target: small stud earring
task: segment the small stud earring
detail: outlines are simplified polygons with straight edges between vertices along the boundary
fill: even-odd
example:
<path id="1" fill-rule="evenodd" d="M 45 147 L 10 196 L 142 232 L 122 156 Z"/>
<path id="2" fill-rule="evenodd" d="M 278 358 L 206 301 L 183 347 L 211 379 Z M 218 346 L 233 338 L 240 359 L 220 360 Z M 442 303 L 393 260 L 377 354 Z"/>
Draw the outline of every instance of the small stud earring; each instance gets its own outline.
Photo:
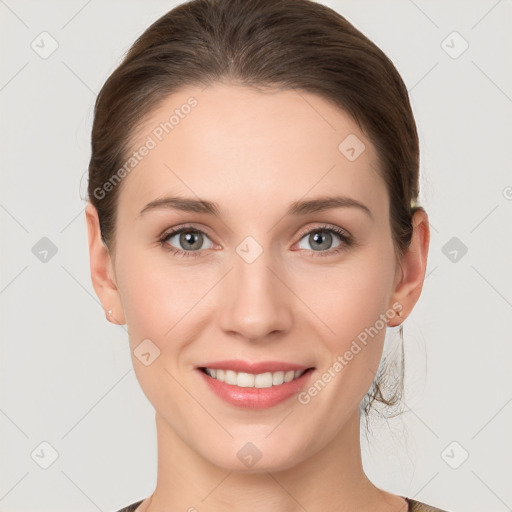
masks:
<path id="1" fill-rule="evenodd" d="M 107 314 L 110 316 L 112 314 L 113 310 L 111 309 L 107 311 Z"/>

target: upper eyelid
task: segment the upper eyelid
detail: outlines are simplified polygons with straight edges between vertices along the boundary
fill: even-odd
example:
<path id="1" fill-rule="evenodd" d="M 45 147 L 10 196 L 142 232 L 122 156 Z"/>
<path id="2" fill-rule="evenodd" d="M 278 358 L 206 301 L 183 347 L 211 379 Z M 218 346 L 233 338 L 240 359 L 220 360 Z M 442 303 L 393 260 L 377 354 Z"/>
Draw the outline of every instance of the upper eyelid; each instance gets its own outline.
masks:
<path id="1" fill-rule="evenodd" d="M 343 236 L 337 232 L 338 230 L 343 232 L 343 233 L 347 238 L 351 238 L 351 234 L 344 228 L 337 226 L 326 224 L 322 224 L 317 226 L 307 228 L 304 230 L 299 232 L 299 235 L 301 238 L 306 235 L 313 231 L 319 231 L 324 230 L 333 232 L 339 236 Z"/>

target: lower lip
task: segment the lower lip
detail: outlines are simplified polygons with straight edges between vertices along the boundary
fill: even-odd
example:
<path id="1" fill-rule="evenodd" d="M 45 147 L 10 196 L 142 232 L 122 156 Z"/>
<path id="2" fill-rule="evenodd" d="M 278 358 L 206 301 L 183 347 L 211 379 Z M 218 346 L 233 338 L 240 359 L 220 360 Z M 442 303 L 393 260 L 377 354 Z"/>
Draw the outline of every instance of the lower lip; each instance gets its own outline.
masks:
<path id="1" fill-rule="evenodd" d="M 233 385 L 227 384 L 211 377 L 201 370 L 197 370 L 201 375 L 211 390 L 221 398 L 232 405 L 243 408 L 256 409 L 263 409 L 271 407 L 290 398 L 302 390 L 314 369 L 310 369 L 298 378 L 283 384 L 266 388 L 246 388 Z"/>

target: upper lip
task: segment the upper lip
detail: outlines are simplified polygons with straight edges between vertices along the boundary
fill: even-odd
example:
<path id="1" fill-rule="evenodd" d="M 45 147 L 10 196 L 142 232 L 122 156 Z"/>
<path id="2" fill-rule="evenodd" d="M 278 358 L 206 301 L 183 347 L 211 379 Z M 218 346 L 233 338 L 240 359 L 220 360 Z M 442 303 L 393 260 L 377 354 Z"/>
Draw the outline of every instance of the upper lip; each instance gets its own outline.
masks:
<path id="1" fill-rule="evenodd" d="M 232 370 L 236 372 L 242 372 L 255 374 L 259 374 L 269 372 L 296 370 L 305 370 L 312 367 L 309 366 L 286 362 L 278 361 L 268 361 L 254 362 L 238 360 L 224 360 L 222 361 L 215 361 L 197 365 L 197 368 L 208 368 L 215 369 Z"/>

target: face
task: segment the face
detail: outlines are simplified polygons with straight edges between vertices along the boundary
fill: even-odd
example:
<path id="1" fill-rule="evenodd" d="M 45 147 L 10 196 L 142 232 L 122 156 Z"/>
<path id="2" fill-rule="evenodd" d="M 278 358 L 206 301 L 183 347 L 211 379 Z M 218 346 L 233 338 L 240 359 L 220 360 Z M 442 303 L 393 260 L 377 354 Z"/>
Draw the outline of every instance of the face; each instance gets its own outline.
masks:
<path id="1" fill-rule="evenodd" d="M 190 87 L 167 98 L 145 121 L 133 141 L 134 151 L 144 145 L 149 148 L 123 180 L 119 196 L 115 256 L 112 267 L 122 314 L 128 326 L 134 369 L 141 386 L 162 424 L 204 459 L 229 470 L 253 472 L 240 455 L 261 453 L 256 470 L 279 470 L 295 465 L 335 442 L 348 422 L 359 416 L 359 404 L 371 385 L 382 354 L 386 321 L 400 309 L 394 298 L 399 266 L 395 256 L 389 220 L 389 198 L 379 173 L 376 149 L 347 114 L 316 95 L 293 91 L 258 91 L 228 84 L 214 84 L 203 90 Z M 200 367 L 233 368 L 224 374 L 229 384 L 208 376 Z M 292 368 L 309 369 L 295 380 L 279 384 Z M 201 205 L 200 201 L 214 203 L 216 211 Z M 171 127 L 164 124 L 177 108 Z M 179 203 L 168 198 L 196 201 Z M 254 373 L 267 375 L 252 380 Z M 250 366 L 271 361 L 273 365 Z"/>

